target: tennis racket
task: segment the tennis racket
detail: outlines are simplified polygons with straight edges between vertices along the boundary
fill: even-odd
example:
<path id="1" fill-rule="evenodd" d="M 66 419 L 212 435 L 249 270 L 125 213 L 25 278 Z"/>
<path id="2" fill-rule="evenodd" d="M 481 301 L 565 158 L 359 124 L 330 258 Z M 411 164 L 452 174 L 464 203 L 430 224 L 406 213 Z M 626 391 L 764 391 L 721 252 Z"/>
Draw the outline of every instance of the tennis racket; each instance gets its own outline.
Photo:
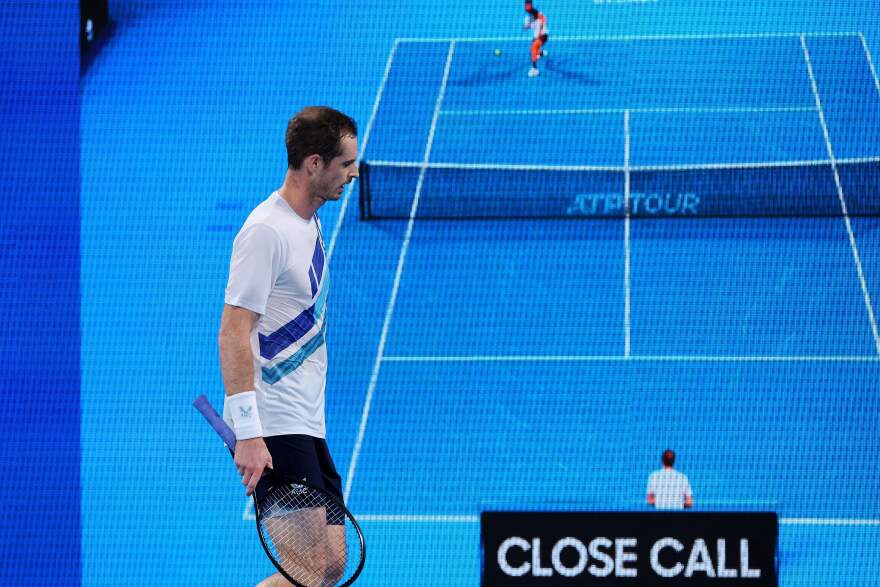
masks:
<path id="1" fill-rule="evenodd" d="M 254 494 L 257 530 L 263 547 L 271 561 L 281 574 L 296 587 L 348 586 L 352 584 L 362 571 L 365 560 L 365 542 L 359 525 L 343 503 L 330 493 L 303 482 L 283 480 L 272 484 L 260 499 Z M 236 442 L 233 432 L 211 405 L 206 396 L 201 395 L 192 403 L 222 439 L 233 456 Z"/>

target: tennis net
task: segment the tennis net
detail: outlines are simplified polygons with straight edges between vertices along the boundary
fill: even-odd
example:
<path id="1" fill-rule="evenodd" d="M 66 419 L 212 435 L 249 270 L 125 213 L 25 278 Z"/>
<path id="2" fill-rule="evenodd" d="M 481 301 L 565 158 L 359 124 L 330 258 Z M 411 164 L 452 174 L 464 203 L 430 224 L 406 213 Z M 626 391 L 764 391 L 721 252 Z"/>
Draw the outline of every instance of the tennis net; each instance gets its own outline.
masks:
<path id="1" fill-rule="evenodd" d="M 671 217 L 804 216 L 880 216 L 880 157 L 831 161 L 810 161 L 731 165 L 624 167 L 498 165 L 362 161 L 359 186 L 360 212 L 363 219 L 407 219 L 414 210 L 416 218 L 433 219 L 457 218 L 572 218 Z"/>

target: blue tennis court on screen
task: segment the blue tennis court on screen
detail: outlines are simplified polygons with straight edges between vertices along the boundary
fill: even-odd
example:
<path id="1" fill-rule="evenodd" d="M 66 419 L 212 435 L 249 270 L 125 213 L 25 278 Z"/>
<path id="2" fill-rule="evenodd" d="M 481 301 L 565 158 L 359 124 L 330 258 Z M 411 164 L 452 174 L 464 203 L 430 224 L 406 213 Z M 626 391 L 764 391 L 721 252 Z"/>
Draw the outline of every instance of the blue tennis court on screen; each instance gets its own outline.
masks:
<path id="1" fill-rule="evenodd" d="M 880 93 L 870 54 L 860 34 L 832 34 L 590 38 L 555 39 L 539 79 L 526 77 L 521 57 L 526 47 L 522 41 L 482 39 L 398 41 L 384 92 L 376 114 L 374 135 L 363 157 L 368 169 L 363 190 L 368 217 L 406 217 L 418 182 L 421 217 L 496 216 L 541 216 L 694 215 L 739 216 L 793 215 L 840 216 L 842 194 L 850 215 L 876 214 L 880 206 L 870 187 L 880 182 Z"/>
<path id="2" fill-rule="evenodd" d="M 872 469 L 854 467 L 850 456 L 877 442 L 875 386 L 880 348 L 871 297 L 877 294 L 876 218 L 849 218 L 875 213 L 880 143 L 880 88 L 861 34 L 583 38 L 553 42 L 539 78 L 527 78 L 523 41 L 465 40 L 408 40 L 395 43 L 363 161 L 368 218 L 500 218 L 485 222 L 414 222 L 402 244 L 363 422 L 368 422 L 349 468 L 352 506 L 382 531 L 418 539 L 427 528 L 444 527 L 443 551 L 470 560 L 477 512 L 489 509 L 643 509 L 645 476 L 666 444 L 679 447 L 702 482 L 700 510 L 773 510 L 782 517 L 779 558 L 783 585 L 809 584 L 818 569 L 856 560 L 876 569 L 877 507 L 861 490 L 835 500 L 834 487 L 880 489 Z M 625 223 L 624 206 L 684 207 L 687 195 L 720 197 L 710 214 L 724 219 Z M 573 202 L 554 193 L 591 186 L 581 205 L 611 209 L 621 222 L 562 222 Z M 340 235 L 364 244 L 403 226 L 345 219 Z M 394 515 L 382 516 L 389 493 L 399 496 Z M 358 267 L 371 262 L 346 246 Z M 674 195 L 658 205 L 653 194 Z"/>

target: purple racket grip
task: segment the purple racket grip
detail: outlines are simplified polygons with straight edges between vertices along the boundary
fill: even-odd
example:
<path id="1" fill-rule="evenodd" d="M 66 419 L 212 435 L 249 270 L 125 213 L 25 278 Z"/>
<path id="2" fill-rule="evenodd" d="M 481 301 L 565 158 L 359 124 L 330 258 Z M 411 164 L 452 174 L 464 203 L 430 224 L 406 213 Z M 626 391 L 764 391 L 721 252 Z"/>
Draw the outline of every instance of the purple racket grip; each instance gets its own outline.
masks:
<path id="1" fill-rule="evenodd" d="M 222 439 L 232 454 L 234 454 L 236 439 L 234 433 L 212 406 L 206 396 L 203 394 L 197 397 L 193 402 L 193 406 L 201 413 L 215 431 Z"/>

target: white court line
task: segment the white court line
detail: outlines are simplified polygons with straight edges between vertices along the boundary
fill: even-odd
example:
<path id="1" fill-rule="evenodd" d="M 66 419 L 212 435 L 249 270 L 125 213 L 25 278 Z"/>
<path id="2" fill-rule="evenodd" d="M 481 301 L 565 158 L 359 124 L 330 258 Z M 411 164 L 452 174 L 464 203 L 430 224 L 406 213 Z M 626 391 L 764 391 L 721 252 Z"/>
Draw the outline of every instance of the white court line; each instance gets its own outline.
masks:
<path id="1" fill-rule="evenodd" d="M 860 32 L 858 34 L 860 38 L 870 69 L 874 82 L 875 86 L 877 89 L 878 93 L 880 93 L 880 79 L 878 79 L 878 75 L 874 66 L 873 59 L 865 39 L 864 35 Z"/>
<path id="2" fill-rule="evenodd" d="M 417 183 L 406 230 L 400 252 L 391 293 L 386 311 L 376 356 L 365 400 L 358 433 L 351 459 L 344 492 L 344 502 L 349 500 L 352 484 L 363 442 L 371 405 L 377 382 L 380 368 L 383 361 L 384 347 L 386 343 L 390 325 L 395 306 L 401 278 L 414 226 L 414 222 L 426 169 L 422 169 Z M 429 161 L 434 139 L 439 113 L 445 94 L 456 42 L 452 41 L 449 46 L 444 72 L 436 102 L 424 156 L 424 164 Z"/>
<path id="3" fill-rule="evenodd" d="M 457 163 L 435 162 L 428 163 L 420 162 L 392 161 L 376 160 L 366 162 L 370 165 L 377 167 L 383 166 L 390 167 L 436 169 L 488 170 L 537 171 L 622 171 L 623 167 L 615 166 L 571 165 L 538 165 L 493 163 L 489 164 L 473 163 Z"/>
<path id="4" fill-rule="evenodd" d="M 679 171 L 702 170 L 725 170 L 777 168 L 812 166 L 834 165 L 835 161 L 828 159 L 820 160 L 781 161 L 767 162 L 756 162 L 707 164 L 683 165 L 678 164 L 664 165 L 632 166 L 630 171 Z M 880 156 L 876 157 L 870 157 L 843 159 L 836 160 L 836 165 L 847 164 L 872 163 L 880 162 Z"/>
<path id="5" fill-rule="evenodd" d="M 556 36 L 552 38 L 554 43 L 563 42 L 594 41 L 656 41 L 679 40 L 707 40 L 783 38 L 792 38 L 804 36 L 815 37 L 836 37 L 857 36 L 859 32 L 778 32 L 776 33 L 735 33 L 701 34 L 645 35 L 617 35 L 589 36 Z M 454 41 L 458 43 L 470 43 L 516 41 L 532 41 L 526 36 L 500 36 L 498 37 L 461 37 L 457 38 L 443 37 L 402 37 L 395 39 L 400 42 L 413 43 L 448 43 Z"/>
<path id="6" fill-rule="evenodd" d="M 824 526 L 880 526 L 880 519 L 859 519 L 837 518 L 779 518 L 779 524 L 784 525 Z"/>
<path id="7" fill-rule="evenodd" d="M 442 524 L 477 524 L 481 521 L 479 515 L 448 515 L 414 514 L 357 514 L 356 519 L 361 522 L 400 523 L 410 524 L 419 523 Z M 783 517 L 778 519 L 779 525 L 798 526 L 844 527 L 873 527 L 880 526 L 880 519 L 864 518 L 828 518 L 806 517 Z M 242 519 L 249 521 L 255 520 L 253 509 L 253 500 L 248 499 Z M 724 503 L 729 506 L 735 504 L 729 503 Z"/>
<path id="8" fill-rule="evenodd" d="M 376 96 L 373 105 L 369 119 L 363 135 L 356 164 L 359 165 L 365 151 L 373 126 L 377 113 L 391 69 L 393 60 L 399 43 L 396 40 L 393 44 L 387 60 L 383 76 Z M 328 262 L 332 258 L 335 247 L 349 203 L 351 193 L 355 182 L 351 182 L 347 188 L 339 214 L 336 225 L 334 228 L 327 251 Z"/>
<path id="9" fill-rule="evenodd" d="M 411 363 L 421 362 L 428 363 L 488 362 L 622 362 L 630 361 L 639 362 L 694 362 L 717 363 L 748 362 L 762 363 L 805 362 L 875 363 L 880 361 L 880 356 L 871 355 L 861 356 L 832 356 L 810 355 L 775 356 L 723 355 L 718 356 L 706 355 L 537 355 L 517 355 L 425 356 L 413 355 L 411 356 L 384 356 L 382 362 Z"/>
<path id="10" fill-rule="evenodd" d="M 864 273 L 847 208 L 834 154 L 821 102 L 809 52 L 806 42 L 806 38 L 802 35 L 801 42 L 821 125 L 826 146 L 831 163 L 844 221 L 846 227 L 853 256 L 875 344 L 876 353 L 880 356 L 880 338 Z"/>
<path id="11" fill-rule="evenodd" d="M 410 515 L 366 514 L 360 514 L 356 516 L 357 521 L 403 523 L 467 523 L 465 524 L 479 523 L 479 516 L 473 515 Z"/>
<path id="12" fill-rule="evenodd" d="M 481 521 L 479 515 L 427 515 L 360 514 L 356 516 L 359 521 L 387 523 L 422 523 L 465 524 L 477 524 Z M 806 518 L 783 517 L 778 520 L 780 525 L 805 526 L 880 526 L 880 519 L 840 518 Z"/>
<path id="13" fill-rule="evenodd" d="M 387 167 L 433 169 L 520 171 L 578 171 L 625 172 L 626 168 L 622 166 L 521 164 L 487 163 L 424 162 L 404 161 L 370 160 L 368 164 L 375 167 Z M 629 166 L 629 172 L 680 171 L 761 169 L 830 165 L 834 162 L 829 159 L 815 160 L 728 163 L 684 164 Z M 870 163 L 880 163 L 880 156 L 872 157 L 837 159 L 835 164 L 840 165 Z"/>
<path id="14" fill-rule="evenodd" d="M 629 165 L 630 161 L 630 137 L 629 111 L 624 111 L 624 132 L 625 136 L 624 147 L 624 208 L 625 212 L 624 225 L 624 356 L 629 357 L 631 349 L 631 338 L 630 318 L 631 298 L 630 275 L 630 247 L 631 221 L 630 214 L 631 180 Z"/>
<path id="15" fill-rule="evenodd" d="M 586 108 L 564 109 L 500 109 L 496 110 L 486 109 L 443 110 L 440 115 L 451 116 L 538 116 L 571 115 L 616 114 L 627 112 L 638 113 L 774 113 L 801 112 L 816 112 L 815 106 L 795 107 L 665 107 L 643 108 Z"/>

